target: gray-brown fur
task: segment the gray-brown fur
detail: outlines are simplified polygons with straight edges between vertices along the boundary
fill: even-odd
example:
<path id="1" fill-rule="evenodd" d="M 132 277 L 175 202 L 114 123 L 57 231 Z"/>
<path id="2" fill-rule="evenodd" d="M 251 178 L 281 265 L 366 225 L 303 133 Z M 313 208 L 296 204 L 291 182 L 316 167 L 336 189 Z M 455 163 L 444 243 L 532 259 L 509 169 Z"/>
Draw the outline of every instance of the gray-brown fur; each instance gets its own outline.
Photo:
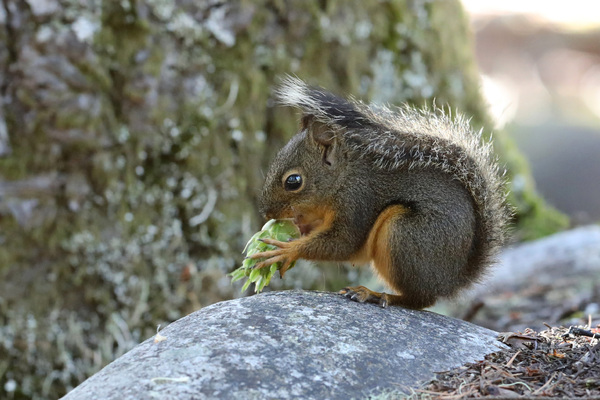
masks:
<path id="1" fill-rule="evenodd" d="M 432 304 L 438 296 L 450 296 L 479 277 L 503 242 L 507 215 L 502 187 L 490 143 L 482 143 L 481 132 L 473 132 L 466 119 L 458 114 L 451 118 L 438 109 L 418 109 L 406 105 L 392 109 L 340 98 L 324 90 L 308 86 L 299 79 L 287 77 L 277 91 L 279 103 L 299 108 L 308 123 L 276 157 L 267 177 L 261 203 L 262 212 L 309 199 L 320 204 L 331 204 L 340 214 L 330 231 L 320 233 L 306 250 L 312 259 L 346 260 L 366 239 L 369 228 L 385 208 L 399 202 L 412 210 L 409 216 L 396 220 L 390 246 L 395 270 L 387 279 L 389 284 L 413 300 L 404 300 L 401 304 L 417 308 Z M 303 164 L 312 185 L 299 195 L 290 195 L 279 190 L 281 174 L 297 165 Z M 334 168 L 321 163 L 319 146 L 310 141 L 313 129 L 327 129 L 334 139 L 338 166 Z"/>

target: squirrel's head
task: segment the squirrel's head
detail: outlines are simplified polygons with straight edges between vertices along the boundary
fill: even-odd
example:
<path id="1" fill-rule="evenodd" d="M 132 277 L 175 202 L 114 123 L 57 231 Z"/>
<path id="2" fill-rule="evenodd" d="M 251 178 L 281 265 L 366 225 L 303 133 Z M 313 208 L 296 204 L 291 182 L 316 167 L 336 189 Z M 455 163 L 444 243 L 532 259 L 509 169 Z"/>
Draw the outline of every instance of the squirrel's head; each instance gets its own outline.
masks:
<path id="1" fill-rule="evenodd" d="M 352 161 L 352 144 L 346 138 L 348 130 L 359 131 L 368 123 L 356 104 L 322 89 L 310 86 L 297 78 L 287 76 L 275 92 L 280 104 L 294 107 L 301 110 L 303 115 L 299 131 L 277 154 L 268 171 L 259 204 L 261 213 L 268 219 L 293 218 L 303 234 L 306 234 L 324 222 L 330 221 L 338 207 L 333 205 L 340 200 L 340 194 L 345 188 L 357 183 L 348 172 L 353 169 L 347 167 Z"/>
<path id="2" fill-rule="evenodd" d="M 297 223 L 305 219 L 308 224 L 310 219 L 319 219 L 317 209 L 324 209 L 330 204 L 335 195 L 336 190 L 346 157 L 339 139 L 336 135 L 340 128 L 333 125 L 327 125 L 319 121 L 312 115 L 305 115 L 302 120 L 299 132 L 279 151 L 269 168 L 260 200 L 260 213 L 268 219 L 294 218 Z"/>

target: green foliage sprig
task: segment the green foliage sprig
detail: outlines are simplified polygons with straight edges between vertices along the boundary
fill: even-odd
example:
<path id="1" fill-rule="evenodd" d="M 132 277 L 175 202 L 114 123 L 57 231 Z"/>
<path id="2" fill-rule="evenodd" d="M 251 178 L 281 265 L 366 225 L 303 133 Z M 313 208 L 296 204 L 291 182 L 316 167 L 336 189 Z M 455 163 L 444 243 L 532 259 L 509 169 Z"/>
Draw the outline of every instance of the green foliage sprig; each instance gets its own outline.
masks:
<path id="1" fill-rule="evenodd" d="M 276 247 L 262 242 L 260 239 L 269 238 L 284 242 L 295 239 L 300 237 L 300 232 L 294 223 L 290 220 L 276 220 L 272 219 L 265 224 L 259 232 L 255 233 L 246 245 L 243 251 L 247 257 L 257 253 L 276 249 Z M 268 267 L 257 269 L 253 267 L 262 260 L 256 259 L 245 258 L 241 267 L 229 274 L 232 278 L 232 282 L 247 278 L 241 290 L 244 291 L 249 287 L 251 283 L 255 283 L 255 292 L 259 293 L 269 284 L 272 277 L 282 266 L 281 262 L 275 263 Z M 290 264 L 289 269 L 294 268 L 295 261 Z"/>

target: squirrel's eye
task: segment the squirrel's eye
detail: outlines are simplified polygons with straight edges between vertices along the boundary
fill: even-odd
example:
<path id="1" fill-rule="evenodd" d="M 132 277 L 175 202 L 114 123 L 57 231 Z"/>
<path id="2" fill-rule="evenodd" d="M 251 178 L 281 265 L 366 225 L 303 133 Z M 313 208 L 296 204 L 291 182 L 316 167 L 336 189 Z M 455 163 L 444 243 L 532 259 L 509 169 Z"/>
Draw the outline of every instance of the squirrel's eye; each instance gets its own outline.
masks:
<path id="1" fill-rule="evenodd" d="M 284 187 L 286 191 L 295 191 L 299 190 L 302 186 L 303 180 L 302 182 L 302 177 L 298 174 L 290 174 L 286 179 L 284 183 Z"/>

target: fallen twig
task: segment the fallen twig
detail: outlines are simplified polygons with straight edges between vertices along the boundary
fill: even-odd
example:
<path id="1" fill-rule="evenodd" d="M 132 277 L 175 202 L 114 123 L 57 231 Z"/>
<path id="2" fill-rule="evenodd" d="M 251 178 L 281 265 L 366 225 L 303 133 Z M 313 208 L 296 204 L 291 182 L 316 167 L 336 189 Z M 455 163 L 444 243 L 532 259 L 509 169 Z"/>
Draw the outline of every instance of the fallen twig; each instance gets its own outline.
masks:
<path id="1" fill-rule="evenodd" d="M 575 327 L 570 327 L 568 332 L 567 333 L 563 335 L 563 337 L 567 337 L 570 335 L 591 337 L 595 339 L 600 339 L 600 334 L 591 332 L 591 330 L 586 330 L 581 328 Z"/>

